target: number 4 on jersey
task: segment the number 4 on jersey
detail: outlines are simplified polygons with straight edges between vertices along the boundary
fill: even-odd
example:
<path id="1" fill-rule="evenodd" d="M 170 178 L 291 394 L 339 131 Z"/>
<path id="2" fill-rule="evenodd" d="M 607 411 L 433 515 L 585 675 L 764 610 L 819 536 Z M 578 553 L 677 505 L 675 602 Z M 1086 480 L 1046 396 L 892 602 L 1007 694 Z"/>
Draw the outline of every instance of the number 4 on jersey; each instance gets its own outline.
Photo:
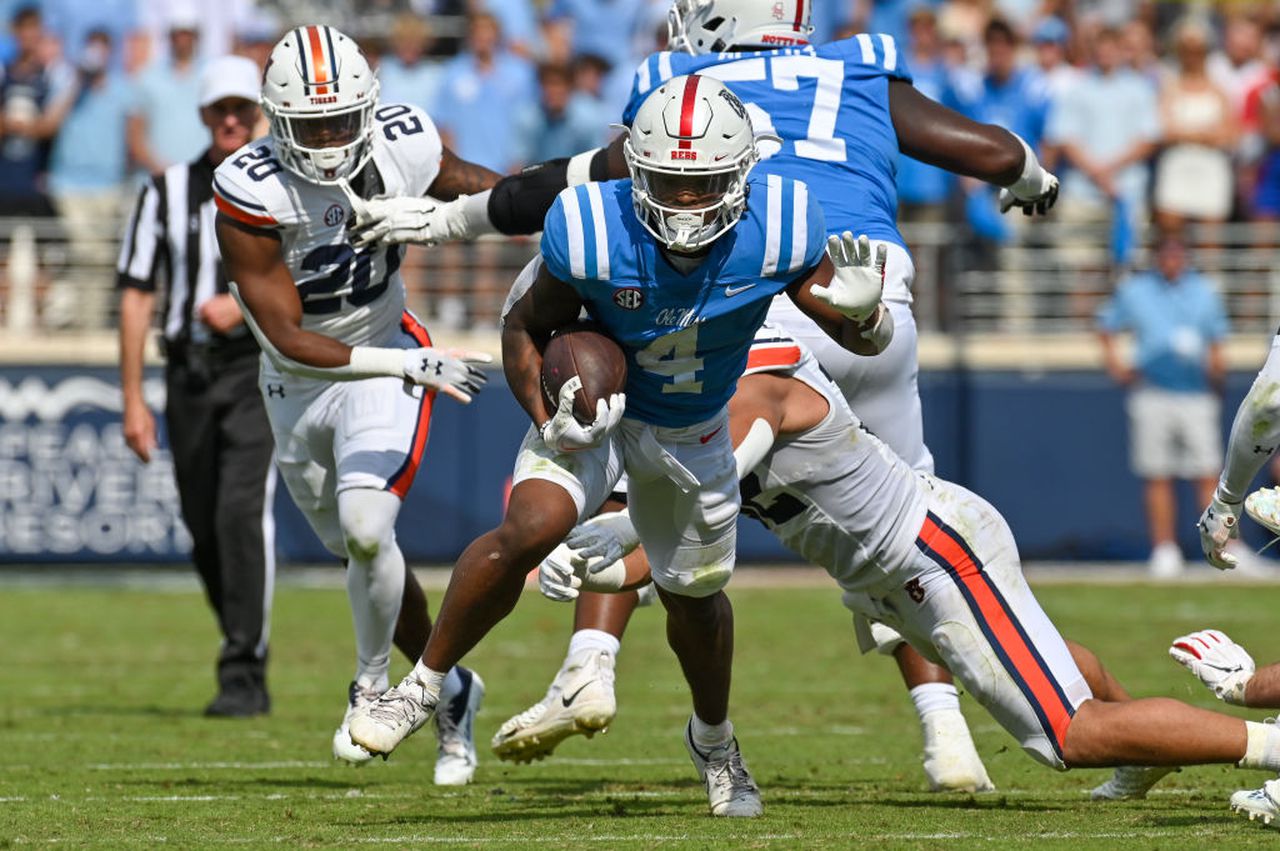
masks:
<path id="1" fill-rule="evenodd" d="M 697 356 L 697 335 L 699 326 L 695 324 L 679 331 L 660 336 L 644 349 L 636 353 L 636 362 L 646 371 L 671 379 L 670 383 L 663 384 L 662 393 L 701 393 L 702 381 L 697 377 L 704 364 L 703 359 Z"/>

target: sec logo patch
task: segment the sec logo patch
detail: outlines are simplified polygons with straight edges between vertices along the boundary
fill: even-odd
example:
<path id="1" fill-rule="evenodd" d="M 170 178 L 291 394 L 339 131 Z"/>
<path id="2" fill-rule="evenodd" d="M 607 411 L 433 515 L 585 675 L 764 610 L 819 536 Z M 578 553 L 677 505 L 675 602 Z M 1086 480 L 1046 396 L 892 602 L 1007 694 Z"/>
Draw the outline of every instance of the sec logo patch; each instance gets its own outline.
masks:
<path id="1" fill-rule="evenodd" d="M 627 310 L 635 310 L 641 307 L 644 302 L 644 297 L 643 293 L 640 289 L 632 287 L 619 288 L 614 294 L 613 299 L 616 305 L 621 308 Z"/>
<path id="2" fill-rule="evenodd" d="M 323 220 L 327 226 L 336 226 L 342 223 L 346 217 L 345 211 L 341 205 L 335 203 L 329 206 L 324 213 Z"/>

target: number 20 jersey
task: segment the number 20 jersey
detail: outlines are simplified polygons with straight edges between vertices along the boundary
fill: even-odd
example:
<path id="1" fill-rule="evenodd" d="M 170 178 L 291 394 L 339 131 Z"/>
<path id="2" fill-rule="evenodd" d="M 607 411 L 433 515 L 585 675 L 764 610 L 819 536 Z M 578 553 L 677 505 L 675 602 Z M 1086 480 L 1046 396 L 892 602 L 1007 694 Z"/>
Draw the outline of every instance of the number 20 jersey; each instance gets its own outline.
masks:
<path id="1" fill-rule="evenodd" d="M 303 309 L 302 327 L 352 345 L 384 345 L 398 334 L 405 305 L 405 293 L 399 270 L 402 253 L 401 246 L 381 246 L 356 250 L 348 240 L 347 222 L 350 216 L 350 203 L 342 188 L 311 183 L 283 167 L 276 155 L 274 139 L 268 136 L 249 143 L 219 165 L 214 174 L 214 201 L 220 213 L 254 228 L 274 231 L 280 235 L 284 260 L 298 290 Z M 375 112 L 371 160 L 351 181 L 352 189 L 367 199 L 375 194 L 422 197 L 437 177 L 442 155 L 442 141 L 433 123 L 423 110 L 406 104 L 383 104 Z"/>
<path id="2" fill-rule="evenodd" d="M 757 167 L 756 172 L 777 174 L 807 182 L 823 208 L 829 233 L 847 230 L 906 246 L 896 224 L 897 207 L 896 170 L 899 148 L 888 105 L 888 83 L 894 79 L 912 81 L 894 39 L 886 34 L 863 34 L 822 45 L 773 50 L 704 55 L 664 52 L 653 54 L 639 65 L 623 120 L 629 127 L 646 95 L 675 75 L 698 74 L 721 80 L 746 105 L 756 132 L 772 131 L 783 139 L 781 147 L 763 140 L 761 148 L 766 157 Z"/>
<path id="3" fill-rule="evenodd" d="M 714 242 L 704 259 L 687 275 L 672 267 L 633 210 L 630 179 L 587 184 L 562 190 L 546 216 L 540 250 L 548 272 L 577 291 L 590 315 L 621 345 L 627 357 L 626 416 L 660 427 L 687 427 L 715 416 L 730 399 L 745 365 L 754 334 L 763 321 L 773 296 L 814 269 L 823 259 L 825 236 L 822 211 L 804 183 L 775 175 L 749 175 L 746 208 L 738 222 Z"/>

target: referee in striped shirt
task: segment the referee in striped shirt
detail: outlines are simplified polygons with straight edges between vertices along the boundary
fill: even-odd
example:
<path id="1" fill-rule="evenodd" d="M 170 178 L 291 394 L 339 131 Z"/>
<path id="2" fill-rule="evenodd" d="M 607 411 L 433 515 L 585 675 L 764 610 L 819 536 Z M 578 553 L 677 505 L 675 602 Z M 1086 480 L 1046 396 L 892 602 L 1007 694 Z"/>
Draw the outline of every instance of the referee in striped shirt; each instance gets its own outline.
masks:
<path id="1" fill-rule="evenodd" d="M 157 444 L 155 420 L 142 395 L 143 349 L 154 318 L 158 292 L 162 294 L 161 346 L 166 356 L 166 422 L 183 516 L 193 541 L 193 558 L 224 637 L 217 662 L 218 693 L 204 713 L 211 716 L 244 717 L 267 713 L 270 705 L 265 679 L 270 604 L 274 570 L 274 539 L 271 506 L 274 485 L 273 440 L 257 381 L 259 351 L 227 286 L 215 236 L 212 182 L 215 166 L 250 140 L 258 120 L 259 70 L 250 59 L 228 56 L 207 64 L 200 83 L 200 117 L 211 133 L 212 145 L 196 161 L 171 167 L 150 179 L 142 190 L 124 235 L 119 263 L 121 380 L 124 398 L 124 437 L 131 450 L 146 464 Z"/>

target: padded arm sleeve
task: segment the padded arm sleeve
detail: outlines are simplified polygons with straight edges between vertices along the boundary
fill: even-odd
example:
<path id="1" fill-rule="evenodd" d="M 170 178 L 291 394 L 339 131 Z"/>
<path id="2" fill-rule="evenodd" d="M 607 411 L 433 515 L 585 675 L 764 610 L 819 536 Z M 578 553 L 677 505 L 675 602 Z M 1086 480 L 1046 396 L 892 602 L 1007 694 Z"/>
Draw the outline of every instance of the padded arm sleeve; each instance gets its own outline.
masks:
<path id="1" fill-rule="evenodd" d="M 568 158 L 561 158 L 527 167 L 521 173 L 501 179 L 491 191 L 488 202 L 488 216 L 497 232 L 509 235 L 528 235 L 541 230 L 546 215 L 559 192 L 567 187 L 592 180 L 604 180 L 608 178 L 607 152 L 603 147 Z"/>
<path id="2" fill-rule="evenodd" d="M 1243 500 L 1253 479 L 1280 445 L 1280 335 L 1273 340 L 1268 358 L 1236 413 L 1231 432 L 1225 465 L 1218 487 L 1219 496 L 1225 502 L 1236 504 Z"/>

